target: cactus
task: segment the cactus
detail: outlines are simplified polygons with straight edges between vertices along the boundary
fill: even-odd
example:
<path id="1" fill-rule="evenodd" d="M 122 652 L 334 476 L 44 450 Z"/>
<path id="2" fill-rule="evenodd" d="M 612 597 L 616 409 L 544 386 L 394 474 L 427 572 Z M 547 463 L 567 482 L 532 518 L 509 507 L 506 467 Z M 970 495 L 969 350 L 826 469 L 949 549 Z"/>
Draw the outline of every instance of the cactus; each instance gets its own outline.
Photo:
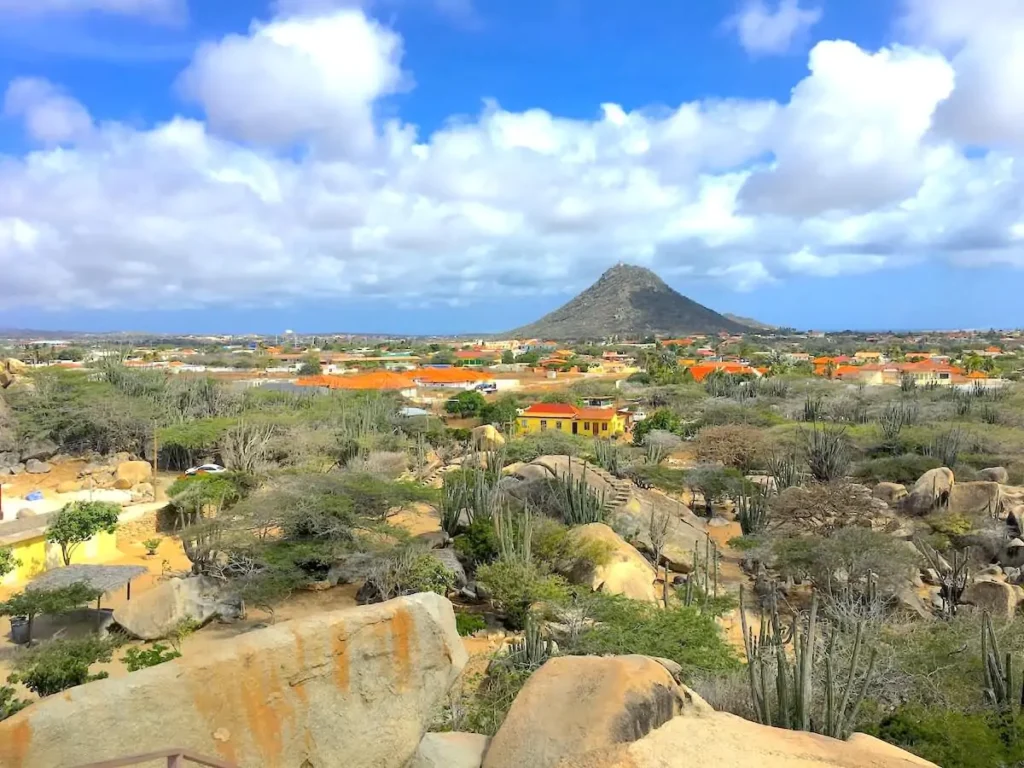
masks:
<path id="1" fill-rule="evenodd" d="M 806 422 L 818 422 L 824 417 L 824 402 L 822 397 L 808 395 L 805 399 L 803 410 L 802 420 Z"/>
<path id="2" fill-rule="evenodd" d="M 952 563 L 946 562 L 933 547 L 923 540 L 916 540 L 915 544 L 927 563 L 939 577 L 940 595 L 942 602 L 942 614 L 944 618 L 950 619 L 956 616 L 960 599 L 967 585 L 969 578 L 969 572 L 968 567 L 970 548 L 952 551 Z"/>
<path id="3" fill-rule="evenodd" d="M 586 468 L 584 464 L 581 476 L 575 477 L 570 473 L 560 478 L 552 479 L 550 483 L 563 521 L 566 525 L 574 526 L 604 521 L 607 508 L 605 493 L 597 494 L 589 487 L 586 478 Z"/>
<path id="4" fill-rule="evenodd" d="M 780 493 L 787 488 L 799 485 L 800 477 L 797 458 L 792 454 L 773 454 L 767 460 L 768 473 L 774 481 L 775 491 Z"/>
<path id="5" fill-rule="evenodd" d="M 815 479 L 821 482 L 830 482 L 842 478 L 847 472 L 850 462 L 849 450 L 845 434 L 845 428 L 832 428 L 824 426 L 820 428 L 816 425 L 809 433 L 807 441 L 808 464 L 811 472 Z"/>
<path id="6" fill-rule="evenodd" d="M 595 457 L 597 465 L 617 477 L 623 472 L 622 450 L 615 443 L 608 439 L 596 439 L 594 443 Z"/>
<path id="7" fill-rule="evenodd" d="M 947 432 L 936 436 L 928 450 L 928 454 L 939 460 L 942 466 L 951 467 L 956 466 L 964 436 L 963 430 L 955 426 Z"/>
<path id="8" fill-rule="evenodd" d="M 555 645 L 552 641 L 543 637 L 539 626 L 532 616 L 526 619 L 524 635 L 523 639 L 512 641 L 509 645 L 509 659 L 514 666 L 527 669 L 536 669 L 555 653 Z"/>
<path id="9" fill-rule="evenodd" d="M 532 532 L 533 528 L 532 513 L 528 506 L 520 512 L 515 512 L 503 503 L 499 503 L 494 511 L 493 520 L 498 540 L 499 550 L 502 559 L 511 562 L 530 563 L 532 554 Z"/>
<path id="10" fill-rule="evenodd" d="M 986 610 L 982 617 L 982 635 L 981 652 L 983 667 L 983 690 L 988 701 L 1000 711 L 1011 713 L 1015 705 L 1024 715 L 1024 680 L 1022 680 L 1020 698 L 1016 699 L 1013 683 L 1012 654 L 1008 651 L 1002 659 L 990 614 Z"/>
<path id="11" fill-rule="evenodd" d="M 876 652 L 871 650 L 865 671 L 858 682 L 864 643 L 864 622 L 856 623 L 853 652 L 842 692 L 835 662 L 838 628 L 832 628 L 824 653 L 825 686 L 823 703 L 817 702 L 813 678 L 818 629 L 818 595 L 814 592 L 805 625 L 798 616 L 786 629 L 779 613 L 775 590 L 771 590 L 767 616 L 762 605 L 760 629 L 757 637 L 748 625 L 743 599 L 745 590 L 740 588 L 740 614 L 753 708 L 760 723 L 795 730 L 814 731 L 836 738 L 845 738 L 849 727 L 856 722 L 857 713 L 874 675 Z M 769 684 L 772 673 L 775 677 L 775 706 L 773 712 Z M 822 716 L 816 720 L 814 713 L 823 710 Z"/>
<path id="12" fill-rule="evenodd" d="M 747 536 L 760 534 L 766 529 L 770 516 L 767 490 L 760 486 L 755 485 L 750 493 L 741 495 L 737 501 L 737 512 L 743 535 Z"/>

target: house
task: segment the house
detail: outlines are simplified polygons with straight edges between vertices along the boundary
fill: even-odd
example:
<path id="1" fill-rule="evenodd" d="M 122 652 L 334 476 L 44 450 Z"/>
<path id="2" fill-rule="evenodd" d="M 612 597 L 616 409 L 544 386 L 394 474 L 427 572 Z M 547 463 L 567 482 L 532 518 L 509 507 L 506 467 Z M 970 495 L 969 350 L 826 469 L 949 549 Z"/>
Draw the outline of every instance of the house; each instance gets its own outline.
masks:
<path id="1" fill-rule="evenodd" d="M 623 415 L 613 408 L 602 408 L 580 407 L 563 403 L 535 403 L 522 411 L 517 417 L 517 434 L 525 434 L 553 430 L 595 437 L 611 437 L 626 431 L 626 425 Z"/>
<path id="2" fill-rule="evenodd" d="M 715 372 L 720 372 L 735 375 L 751 375 L 755 377 L 759 377 L 760 373 L 748 365 L 736 362 L 707 362 L 694 365 L 687 368 L 695 381 L 700 382 L 704 380 L 707 376 Z"/>
<path id="3" fill-rule="evenodd" d="M 466 390 L 474 389 L 483 384 L 490 384 L 494 382 L 494 375 L 482 371 L 464 368 L 434 368 L 428 367 L 415 370 L 406 374 L 412 381 L 421 386 L 431 388 L 446 388 Z"/>
<path id="4" fill-rule="evenodd" d="M 323 387 L 327 389 L 396 391 L 404 397 L 416 397 L 416 383 L 406 375 L 387 371 L 376 371 L 372 372 L 343 375 L 323 375 L 297 378 L 296 385 L 301 386 Z"/>

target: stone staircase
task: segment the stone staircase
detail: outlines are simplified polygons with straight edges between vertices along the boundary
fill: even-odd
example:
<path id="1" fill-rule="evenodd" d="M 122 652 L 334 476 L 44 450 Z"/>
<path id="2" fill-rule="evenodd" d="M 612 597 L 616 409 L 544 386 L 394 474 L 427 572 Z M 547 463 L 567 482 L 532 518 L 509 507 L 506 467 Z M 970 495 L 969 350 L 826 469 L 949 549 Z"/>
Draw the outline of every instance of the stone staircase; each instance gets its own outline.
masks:
<path id="1" fill-rule="evenodd" d="M 609 511 L 613 512 L 618 510 L 628 502 L 633 492 L 633 483 L 629 480 L 615 477 L 611 473 L 599 466 L 585 462 L 586 470 L 595 474 L 605 482 L 613 489 L 610 498 L 607 499 L 609 508 Z"/>

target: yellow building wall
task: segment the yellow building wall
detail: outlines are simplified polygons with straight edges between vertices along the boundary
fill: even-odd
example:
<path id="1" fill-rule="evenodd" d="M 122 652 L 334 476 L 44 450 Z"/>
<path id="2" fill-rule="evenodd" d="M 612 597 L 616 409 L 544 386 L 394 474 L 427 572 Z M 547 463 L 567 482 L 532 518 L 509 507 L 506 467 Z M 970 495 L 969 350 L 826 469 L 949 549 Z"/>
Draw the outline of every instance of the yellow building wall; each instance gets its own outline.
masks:
<path id="1" fill-rule="evenodd" d="M 553 431 L 560 431 L 571 435 L 573 419 L 567 417 L 559 419 L 553 417 L 519 416 L 516 422 L 516 431 L 518 435 L 529 434 L 544 431 L 541 425 L 542 421 L 546 422 L 546 430 Z M 617 414 L 607 421 L 609 427 L 606 431 L 601 429 L 602 421 L 591 421 L 584 419 L 575 420 L 578 426 L 577 434 L 593 437 L 607 437 L 624 432 L 624 423 L 622 418 Z"/>
<path id="2" fill-rule="evenodd" d="M 0 580 L 0 586 L 14 586 L 30 580 L 44 571 L 64 565 L 59 544 L 45 542 L 45 533 L 39 532 L 38 534 L 7 546 L 12 550 L 15 559 L 19 561 L 19 566 Z M 120 554 L 117 545 L 116 535 L 101 532 L 76 548 L 72 554 L 72 564 L 94 564 L 108 562 L 117 558 Z"/>

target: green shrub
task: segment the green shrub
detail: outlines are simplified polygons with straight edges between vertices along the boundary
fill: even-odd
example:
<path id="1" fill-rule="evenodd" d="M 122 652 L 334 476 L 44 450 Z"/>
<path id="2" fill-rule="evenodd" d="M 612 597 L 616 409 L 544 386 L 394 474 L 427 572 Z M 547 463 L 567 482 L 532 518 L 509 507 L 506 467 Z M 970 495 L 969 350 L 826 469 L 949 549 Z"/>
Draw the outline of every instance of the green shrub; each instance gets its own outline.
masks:
<path id="1" fill-rule="evenodd" d="M 115 646 L 110 641 L 91 636 L 77 639 L 56 640 L 29 651 L 17 658 L 15 670 L 8 678 L 9 682 L 19 682 L 42 698 L 84 683 L 108 677 L 108 672 L 90 674 L 89 668 L 93 663 L 110 661 Z"/>
<path id="2" fill-rule="evenodd" d="M 460 612 L 456 614 L 456 625 L 459 636 L 468 636 L 486 628 L 486 622 L 483 616 L 477 614 Z"/>
<path id="3" fill-rule="evenodd" d="M 438 730 L 477 733 L 492 736 L 497 732 L 514 700 L 528 680 L 533 671 L 506 664 L 491 664 L 485 676 L 468 679 L 465 687 L 460 688 L 446 707 L 439 722 L 434 727 Z"/>
<path id="4" fill-rule="evenodd" d="M 530 462 L 541 456 L 550 455 L 563 455 L 577 456 L 584 452 L 588 446 L 588 441 L 581 436 L 555 430 L 548 430 L 541 432 L 531 433 L 519 438 L 508 441 L 505 447 L 505 463 Z"/>
<path id="5" fill-rule="evenodd" d="M 375 564 L 370 570 L 364 586 L 364 595 L 370 602 L 385 601 L 399 596 L 424 592 L 433 592 L 444 596 L 454 587 L 455 575 L 437 557 L 409 546 L 402 546 Z"/>
<path id="6" fill-rule="evenodd" d="M 531 550 L 533 559 L 546 571 L 558 573 L 567 576 L 575 571 L 588 570 L 607 563 L 611 554 L 611 548 L 608 543 L 591 539 L 581 540 L 572 533 L 571 529 L 552 519 L 542 518 L 535 521 L 532 526 Z"/>
<path id="7" fill-rule="evenodd" d="M 130 647 L 121 659 L 129 672 L 133 672 L 150 667 L 181 657 L 180 652 L 162 644 L 157 643 L 148 648 Z"/>
<path id="8" fill-rule="evenodd" d="M 962 536 L 970 532 L 974 528 L 973 523 L 962 514 L 950 512 L 937 512 L 928 516 L 925 521 L 937 533 L 946 535 L 948 537 L 955 537 Z"/>
<path id="9" fill-rule="evenodd" d="M 0 548 L 0 578 L 1 578 L 12 572 L 20 566 L 20 561 L 14 557 L 13 551 L 9 548 Z"/>
<path id="10" fill-rule="evenodd" d="M 567 650 L 574 655 L 637 654 L 673 659 L 689 672 L 697 670 L 724 671 L 739 668 L 739 659 L 723 637 L 715 621 L 715 611 L 684 606 L 662 609 L 650 604 L 630 600 L 624 597 L 595 593 L 586 598 L 588 615 L 597 622 L 592 628 L 585 630 Z"/>
<path id="11" fill-rule="evenodd" d="M 883 719 L 878 725 L 863 729 L 868 733 L 946 768 L 1008 768 L 1022 764 L 1024 760 L 1024 716 L 1008 721 L 993 713 L 971 713 L 945 709 L 908 706 L 899 709 Z"/>
<path id="12" fill-rule="evenodd" d="M 29 702 L 15 698 L 15 688 L 8 686 L 0 685 L 0 721 L 2 721 L 18 712 L 29 704 Z"/>
<path id="13" fill-rule="evenodd" d="M 481 565 L 493 562 L 498 557 L 499 551 L 498 539 L 493 519 L 489 518 L 476 517 L 465 531 L 454 538 L 454 548 L 468 563 L 471 568 L 475 568 Z"/>
<path id="14" fill-rule="evenodd" d="M 545 573 L 536 563 L 508 560 L 498 560 L 493 563 L 481 566 L 477 572 L 477 579 L 490 593 L 495 607 L 503 613 L 507 623 L 512 629 L 522 629 L 533 604 L 544 602 L 561 602 L 568 597 L 568 586 L 561 576 Z"/>
<path id="15" fill-rule="evenodd" d="M 83 582 L 79 582 L 64 587 L 47 590 L 42 589 L 28 590 L 13 595 L 6 601 L 0 603 L 0 616 L 25 616 L 28 620 L 28 632 L 30 641 L 35 617 L 40 614 L 62 614 L 70 612 L 101 597 L 102 591 L 94 588 Z"/>
<path id="16" fill-rule="evenodd" d="M 867 460 L 858 464 L 854 473 L 858 480 L 865 483 L 872 484 L 882 482 L 891 482 L 911 486 L 927 471 L 940 466 L 939 462 L 935 457 L 912 454 L 907 454 L 900 456 L 881 457 Z"/>

